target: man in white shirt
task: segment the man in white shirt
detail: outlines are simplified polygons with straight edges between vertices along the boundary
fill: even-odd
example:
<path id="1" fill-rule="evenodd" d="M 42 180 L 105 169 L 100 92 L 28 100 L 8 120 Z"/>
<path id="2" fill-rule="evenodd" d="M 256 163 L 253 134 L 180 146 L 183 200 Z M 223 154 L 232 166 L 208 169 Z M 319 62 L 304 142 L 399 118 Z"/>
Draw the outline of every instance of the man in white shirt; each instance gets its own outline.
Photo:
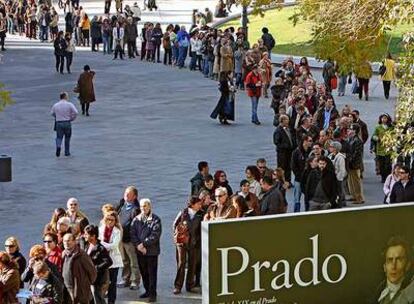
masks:
<path id="1" fill-rule="evenodd" d="M 54 130 L 56 131 L 56 157 L 60 157 L 61 147 L 63 137 L 65 137 L 65 156 L 70 156 L 70 140 L 72 131 L 71 126 L 71 122 L 77 117 L 78 111 L 72 103 L 68 101 L 68 93 L 63 91 L 60 95 L 60 101 L 53 105 L 51 111 L 51 115 L 55 117 L 55 126 Z"/>

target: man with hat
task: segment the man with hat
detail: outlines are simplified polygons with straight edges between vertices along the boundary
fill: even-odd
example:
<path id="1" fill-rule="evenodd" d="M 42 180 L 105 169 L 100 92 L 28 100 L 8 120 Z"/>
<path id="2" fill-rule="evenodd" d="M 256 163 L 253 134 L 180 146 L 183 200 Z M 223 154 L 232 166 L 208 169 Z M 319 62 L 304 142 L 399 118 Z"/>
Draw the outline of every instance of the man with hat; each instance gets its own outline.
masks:
<path id="1" fill-rule="evenodd" d="M 359 124 L 353 123 L 348 130 L 348 154 L 347 156 L 349 165 L 348 180 L 348 185 L 351 196 L 354 201 L 354 204 L 361 204 L 365 202 L 363 191 L 361 175 L 361 170 L 363 167 L 363 143 L 359 136 L 360 129 Z"/>

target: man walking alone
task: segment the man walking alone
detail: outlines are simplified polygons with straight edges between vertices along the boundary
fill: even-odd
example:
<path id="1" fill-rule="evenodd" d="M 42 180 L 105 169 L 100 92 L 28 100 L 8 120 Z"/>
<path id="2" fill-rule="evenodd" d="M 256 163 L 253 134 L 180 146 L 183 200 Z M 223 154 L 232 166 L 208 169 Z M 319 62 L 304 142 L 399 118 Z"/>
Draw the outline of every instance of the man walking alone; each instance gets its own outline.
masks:
<path id="1" fill-rule="evenodd" d="M 53 105 L 51 111 L 51 115 L 55 117 L 55 126 L 54 130 L 56 131 L 56 157 L 60 156 L 63 137 L 65 137 L 65 156 L 70 156 L 70 140 L 72 131 L 71 127 L 71 123 L 77 116 L 78 112 L 74 105 L 70 102 L 68 100 L 69 97 L 67 92 L 62 92 L 60 95 L 60 101 Z"/>

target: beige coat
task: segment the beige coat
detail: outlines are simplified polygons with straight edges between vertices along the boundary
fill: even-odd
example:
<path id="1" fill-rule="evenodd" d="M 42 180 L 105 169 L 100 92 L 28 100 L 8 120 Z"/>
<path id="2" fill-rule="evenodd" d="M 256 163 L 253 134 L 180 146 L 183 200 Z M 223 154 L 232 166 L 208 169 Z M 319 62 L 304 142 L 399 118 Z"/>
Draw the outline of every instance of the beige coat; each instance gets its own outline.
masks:
<path id="1" fill-rule="evenodd" d="M 19 303 L 16 297 L 20 287 L 20 277 L 19 272 L 16 265 L 14 268 L 10 267 L 4 267 L 0 272 L 0 281 L 1 289 L 3 300 L 2 304 L 15 304 Z"/>
<path id="2" fill-rule="evenodd" d="M 221 57 L 220 68 L 220 72 L 232 72 L 233 70 L 233 51 L 231 47 L 232 46 L 226 45 L 224 46 L 222 46 L 220 50 Z"/>

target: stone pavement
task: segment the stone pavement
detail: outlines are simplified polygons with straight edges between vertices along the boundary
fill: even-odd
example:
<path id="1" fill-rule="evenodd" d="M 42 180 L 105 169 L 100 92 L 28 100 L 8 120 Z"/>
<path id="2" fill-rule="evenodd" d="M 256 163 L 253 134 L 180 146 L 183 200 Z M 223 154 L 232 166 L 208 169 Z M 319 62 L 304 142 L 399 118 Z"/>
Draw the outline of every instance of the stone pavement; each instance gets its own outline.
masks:
<path id="1" fill-rule="evenodd" d="M 51 48 L 43 44 L 7 38 L 7 50 L 0 65 L 0 79 L 12 92 L 16 103 L 0 114 L 0 153 L 13 156 L 13 182 L 0 185 L 0 241 L 13 234 L 21 240 L 23 251 L 26 255 L 31 245 L 41 242 L 41 232 L 56 207 L 65 207 L 67 199 L 73 196 L 79 199 L 81 207 L 95 224 L 100 218 L 100 206 L 106 202 L 115 203 L 120 199 L 126 186 L 131 184 L 138 185 L 140 198 L 149 197 L 153 202 L 154 212 L 162 217 L 163 227 L 159 273 L 159 303 L 200 303 L 200 296 L 186 293 L 180 296 L 172 296 L 171 291 L 175 273 L 175 257 L 171 225 L 176 214 L 183 206 L 190 189 L 189 180 L 196 171 L 196 163 L 201 160 L 208 160 L 212 171 L 225 169 L 233 189 L 237 189 L 246 166 L 255 163 L 256 158 L 265 157 L 271 167 L 275 167 L 275 154 L 272 142 L 273 117 L 269 99 L 260 99 L 259 117 L 263 124 L 258 127 L 250 123 L 250 102 L 244 92 L 238 92 L 236 102 L 236 123 L 225 127 L 208 118 L 219 97 L 217 82 L 203 78 L 201 74 L 136 60 L 112 61 L 112 57 L 86 51 L 77 51 L 74 56 L 73 75 L 55 73 L 53 52 Z M 72 91 L 83 64 L 89 64 L 96 73 L 95 85 L 97 101 L 91 105 L 91 117 L 79 116 L 73 125 L 72 156 L 55 158 L 53 120 L 49 110 L 62 90 L 70 92 L 71 100 L 80 108 Z M 358 109 L 372 132 L 380 113 L 393 111 L 396 91 L 393 87 L 391 102 L 382 99 L 382 88 L 377 79 L 373 79 L 371 99 L 367 102 L 358 100 L 353 96 L 349 96 L 337 98 L 338 107 L 349 104 Z M 364 182 L 367 205 L 382 203 L 382 185 L 374 174 L 372 155 L 365 153 L 366 172 Z M 120 291 L 120 300 L 136 300 L 136 292 Z M 313 71 L 317 78 L 321 78 L 319 71 Z"/>

